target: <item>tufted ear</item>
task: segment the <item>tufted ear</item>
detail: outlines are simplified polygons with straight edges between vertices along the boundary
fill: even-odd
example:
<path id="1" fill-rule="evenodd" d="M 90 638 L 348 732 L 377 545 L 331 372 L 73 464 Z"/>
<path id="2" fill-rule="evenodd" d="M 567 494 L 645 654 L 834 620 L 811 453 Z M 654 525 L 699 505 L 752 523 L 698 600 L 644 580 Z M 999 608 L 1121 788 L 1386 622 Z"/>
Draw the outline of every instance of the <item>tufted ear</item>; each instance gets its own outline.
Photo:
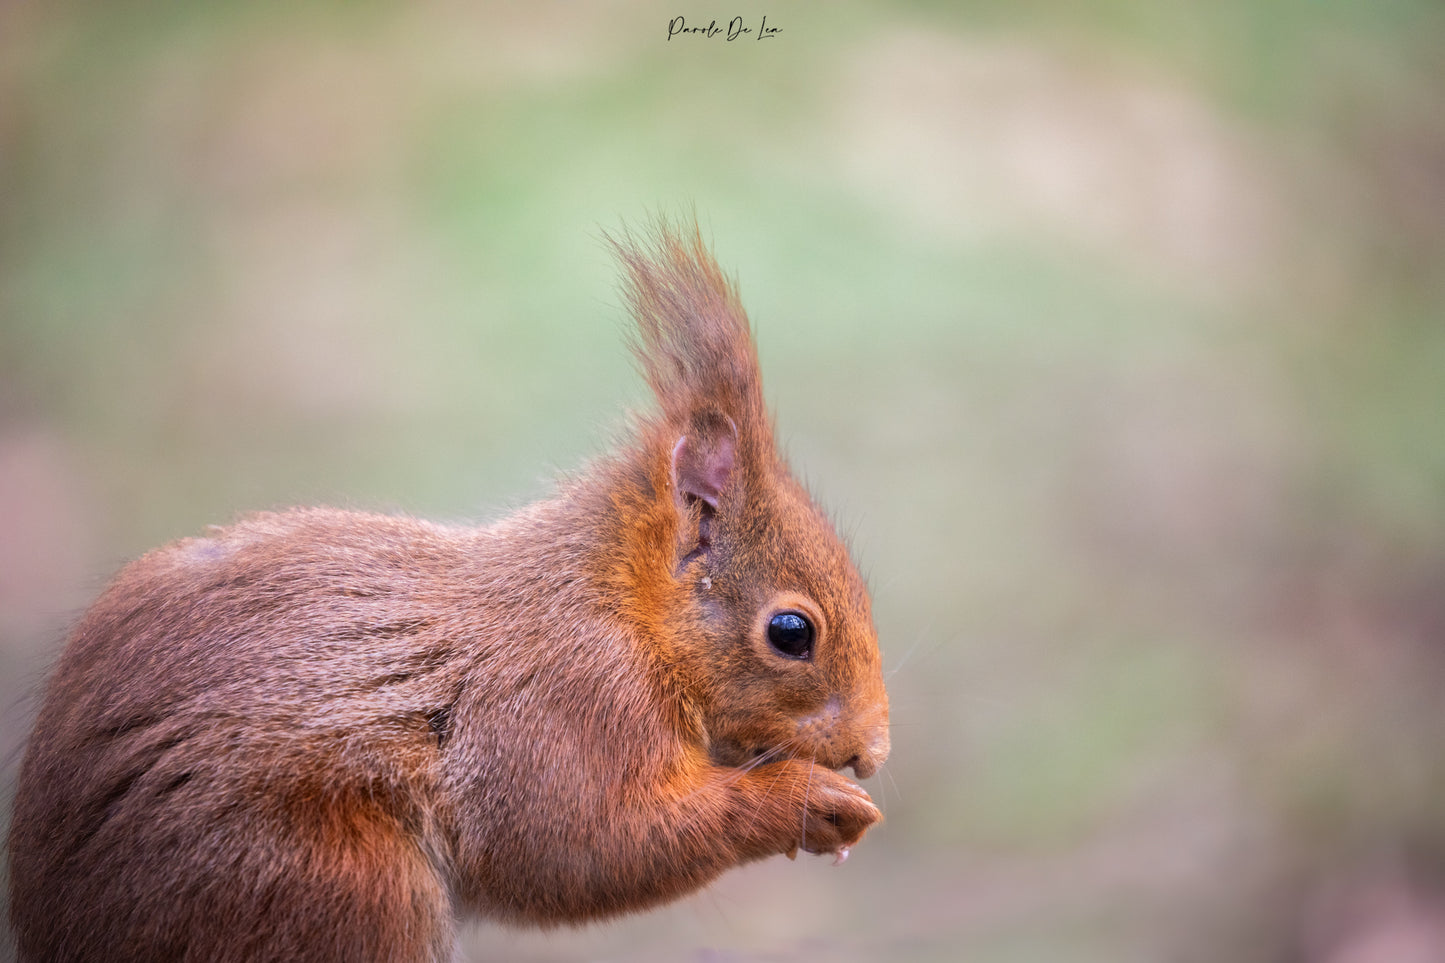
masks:
<path id="1" fill-rule="evenodd" d="M 727 487 L 733 473 L 737 441 L 736 424 L 724 414 L 711 413 L 694 417 L 689 433 L 679 437 L 672 450 L 671 472 L 680 509 L 686 510 L 693 501 L 700 501 L 712 512 L 717 511 L 719 498 Z"/>

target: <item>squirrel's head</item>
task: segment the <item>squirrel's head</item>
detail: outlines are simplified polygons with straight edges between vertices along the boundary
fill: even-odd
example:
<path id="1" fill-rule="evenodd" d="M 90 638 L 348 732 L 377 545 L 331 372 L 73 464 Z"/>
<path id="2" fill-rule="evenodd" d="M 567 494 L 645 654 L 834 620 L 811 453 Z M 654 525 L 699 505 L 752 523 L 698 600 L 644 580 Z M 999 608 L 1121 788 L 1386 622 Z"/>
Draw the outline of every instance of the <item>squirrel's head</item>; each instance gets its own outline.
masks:
<path id="1" fill-rule="evenodd" d="M 735 292 L 706 250 L 696 226 L 685 236 L 663 224 L 648 243 L 613 242 L 628 272 L 627 296 L 637 322 L 636 353 L 661 409 L 641 423 L 640 438 L 650 505 L 646 523 L 658 571 L 646 578 L 648 599 L 639 599 L 641 617 L 678 680 L 689 713 L 704 731 L 710 756 L 723 765 L 742 765 L 763 756 L 804 757 L 832 770 L 851 766 L 859 777 L 871 775 L 889 754 L 888 706 L 867 589 L 834 527 L 792 475 L 775 448 L 749 325 Z"/>

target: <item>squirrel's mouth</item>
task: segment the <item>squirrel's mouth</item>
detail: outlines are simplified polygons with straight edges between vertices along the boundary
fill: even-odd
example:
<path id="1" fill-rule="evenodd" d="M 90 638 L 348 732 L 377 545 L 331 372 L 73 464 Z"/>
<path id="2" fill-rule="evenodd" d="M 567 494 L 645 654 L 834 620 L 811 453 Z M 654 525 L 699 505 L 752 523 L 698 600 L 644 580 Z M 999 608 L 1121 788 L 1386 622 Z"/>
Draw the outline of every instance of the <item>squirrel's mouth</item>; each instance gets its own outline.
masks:
<path id="1" fill-rule="evenodd" d="M 724 739 L 714 739 L 709 742 L 708 751 L 710 761 L 716 765 L 729 768 L 741 768 L 769 754 L 768 750 L 762 747 L 752 748 L 736 740 Z"/>
<path id="2" fill-rule="evenodd" d="M 838 765 L 828 765 L 826 761 L 810 754 L 799 752 L 792 748 L 781 746 L 766 746 L 747 744 L 734 740 L 713 740 L 709 746 L 709 758 L 716 765 L 729 768 L 747 768 L 780 759 L 798 758 L 813 762 L 819 767 L 839 771 L 853 766 L 856 772 L 856 760 L 851 759 Z"/>

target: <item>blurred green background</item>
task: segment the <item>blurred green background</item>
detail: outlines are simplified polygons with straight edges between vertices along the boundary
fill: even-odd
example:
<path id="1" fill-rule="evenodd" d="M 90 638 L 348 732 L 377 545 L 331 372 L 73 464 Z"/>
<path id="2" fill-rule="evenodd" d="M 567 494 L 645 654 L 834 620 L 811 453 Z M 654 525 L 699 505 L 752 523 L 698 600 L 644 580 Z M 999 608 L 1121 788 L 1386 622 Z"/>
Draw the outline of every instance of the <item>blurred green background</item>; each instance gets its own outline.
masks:
<path id="1" fill-rule="evenodd" d="M 0 695 L 8 797 L 31 700 L 71 621 L 127 557 L 254 509 L 320 502 L 453 519 L 490 519 L 547 491 L 550 476 L 599 451 L 645 396 L 622 345 L 622 305 L 600 231 L 694 208 L 756 323 L 767 387 L 794 463 L 849 533 L 873 587 L 894 709 L 893 760 L 867 786 L 888 816 L 841 870 L 816 859 L 760 863 L 669 909 L 577 932 L 535 935 L 476 924 L 466 935 L 474 959 L 1439 962 L 1445 955 L 1445 7 L 1425 0 L 732 3 L 84 3 L 0 2 Z M 675 15 L 781 27 L 768 41 L 665 37 Z"/>

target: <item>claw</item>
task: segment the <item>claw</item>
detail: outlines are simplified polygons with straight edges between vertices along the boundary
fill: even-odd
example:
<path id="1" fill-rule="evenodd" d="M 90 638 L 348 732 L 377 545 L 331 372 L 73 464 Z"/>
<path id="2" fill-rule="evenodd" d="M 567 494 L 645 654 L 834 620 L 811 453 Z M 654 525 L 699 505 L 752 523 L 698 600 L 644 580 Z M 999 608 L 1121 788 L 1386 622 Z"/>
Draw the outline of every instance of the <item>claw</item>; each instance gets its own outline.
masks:
<path id="1" fill-rule="evenodd" d="M 836 851 L 835 858 L 833 865 L 838 866 L 842 865 L 847 859 L 850 853 L 850 848 L 845 846 Z"/>
<path id="2" fill-rule="evenodd" d="M 789 860 L 796 860 L 799 846 L 795 843 L 787 850 L 785 854 Z"/>

